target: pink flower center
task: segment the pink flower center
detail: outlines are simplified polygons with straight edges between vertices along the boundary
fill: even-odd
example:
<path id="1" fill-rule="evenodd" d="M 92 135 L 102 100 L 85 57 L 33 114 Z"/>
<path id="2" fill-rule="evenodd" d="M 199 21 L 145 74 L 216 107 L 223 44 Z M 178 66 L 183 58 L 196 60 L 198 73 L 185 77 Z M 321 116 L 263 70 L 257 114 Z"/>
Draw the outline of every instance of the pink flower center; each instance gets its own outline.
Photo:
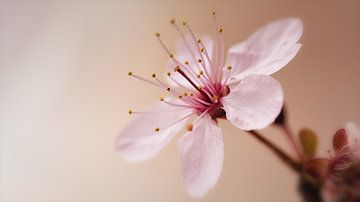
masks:
<path id="1" fill-rule="evenodd" d="M 223 68 L 224 51 L 222 34 L 224 29 L 218 28 L 216 24 L 215 13 L 213 13 L 214 35 L 214 42 L 213 51 L 209 52 L 202 39 L 196 37 L 186 22 L 182 23 L 183 27 L 189 32 L 190 39 L 185 37 L 185 35 L 182 30 L 178 27 L 174 20 L 171 21 L 172 24 L 182 37 L 192 64 L 190 64 L 187 60 L 182 63 L 171 53 L 160 38 L 160 33 L 155 34 L 160 44 L 172 61 L 174 65 L 174 73 L 168 72 L 166 74 L 171 82 L 178 86 L 173 89 L 169 87 L 166 83 L 157 78 L 156 74 L 151 75 L 154 81 L 135 75 L 131 71 L 127 74 L 132 76 L 138 79 L 159 87 L 167 91 L 175 97 L 181 100 L 181 101 L 168 100 L 161 97 L 160 100 L 170 105 L 185 109 L 193 108 L 193 112 L 185 117 L 181 117 L 178 121 L 193 115 L 197 115 L 199 117 L 188 127 L 188 131 L 192 129 L 192 125 L 205 115 L 209 114 L 214 121 L 218 118 L 225 118 L 226 115 L 221 102 L 221 98 L 229 94 L 229 88 L 227 85 L 230 77 L 231 67 Z M 130 109 L 129 114 L 138 113 L 131 110 Z M 156 127 L 155 131 L 159 131 L 160 129 Z M 177 74 L 174 78 L 173 74 Z"/>

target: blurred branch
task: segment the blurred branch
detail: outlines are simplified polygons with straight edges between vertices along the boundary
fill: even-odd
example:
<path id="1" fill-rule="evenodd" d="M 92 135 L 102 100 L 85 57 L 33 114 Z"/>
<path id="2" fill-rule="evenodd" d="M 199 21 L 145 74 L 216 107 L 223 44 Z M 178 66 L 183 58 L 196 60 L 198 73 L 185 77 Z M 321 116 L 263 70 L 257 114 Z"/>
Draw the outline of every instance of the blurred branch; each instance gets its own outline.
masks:
<path id="1" fill-rule="evenodd" d="M 297 173 L 301 174 L 302 170 L 302 165 L 298 162 L 297 162 L 288 155 L 278 147 L 271 142 L 262 135 L 256 131 L 252 130 L 253 131 L 248 131 L 250 134 L 262 143 L 267 147 L 276 155 L 287 165 L 293 170 Z"/>

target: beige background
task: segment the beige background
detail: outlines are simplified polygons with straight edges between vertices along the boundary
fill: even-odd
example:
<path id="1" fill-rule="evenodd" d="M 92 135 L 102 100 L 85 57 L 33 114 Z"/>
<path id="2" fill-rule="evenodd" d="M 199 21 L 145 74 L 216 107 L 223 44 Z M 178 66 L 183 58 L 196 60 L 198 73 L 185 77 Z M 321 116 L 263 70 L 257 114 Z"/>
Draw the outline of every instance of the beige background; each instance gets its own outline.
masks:
<path id="1" fill-rule="evenodd" d="M 203 33 L 209 33 L 211 24 L 209 13 L 213 9 L 217 11 L 219 20 L 224 27 L 226 47 L 243 40 L 260 26 L 275 19 L 292 16 L 302 18 L 305 30 L 302 40 L 303 47 L 297 57 L 284 69 L 274 76 L 283 84 L 290 113 L 290 120 L 295 130 L 305 126 L 311 127 L 321 135 L 320 155 L 326 155 L 333 132 L 350 120 L 360 125 L 360 2 L 348 0 L 296 1 L 172 1 L 85 1 L 0 1 L 0 80 L 1 84 L 0 107 L 1 146 L 0 201 L 38 202 L 57 201 L 61 202 L 118 201 L 299 201 L 296 191 L 296 177 L 265 148 L 248 135 L 226 122 L 219 123 L 224 128 L 225 150 L 225 160 L 222 175 L 216 186 L 202 199 L 192 199 L 187 195 L 181 181 L 175 140 L 155 158 L 145 163 L 133 164 L 125 162 L 114 152 L 113 145 L 118 132 L 129 121 L 128 108 L 140 109 L 160 96 L 160 92 L 150 86 L 129 78 L 125 75 L 130 70 L 146 76 L 154 72 L 160 73 L 164 66 L 166 58 L 152 33 L 160 31 L 171 48 L 178 37 L 168 22 L 173 17 L 188 19 L 194 30 Z M 282 147 L 289 149 L 278 130 L 270 128 L 263 132 Z"/>

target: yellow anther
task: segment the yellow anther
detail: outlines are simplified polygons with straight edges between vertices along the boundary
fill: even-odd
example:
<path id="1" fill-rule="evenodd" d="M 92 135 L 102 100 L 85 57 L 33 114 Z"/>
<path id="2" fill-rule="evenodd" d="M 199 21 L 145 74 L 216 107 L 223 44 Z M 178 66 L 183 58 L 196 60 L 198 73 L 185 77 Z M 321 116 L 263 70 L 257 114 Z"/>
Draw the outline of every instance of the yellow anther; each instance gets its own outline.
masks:
<path id="1" fill-rule="evenodd" d="M 162 97 L 160 97 L 160 101 L 164 101 L 164 98 Z"/>
<path id="2" fill-rule="evenodd" d="M 128 76 L 132 76 L 134 74 L 132 72 L 128 72 Z"/>
<path id="3" fill-rule="evenodd" d="M 191 93 L 190 92 L 190 96 L 193 96 L 195 94 Z"/>
<path id="4" fill-rule="evenodd" d="M 128 112 L 130 115 L 134 112 L 130 109 Z"/>
<path id="5" fill-rule="evenodd" d="M 171 89 L 168 87 L 166 90 L 170 92 Z"/>
<path id="6" fill-rule="evenodd" d="M 200 75 L 204 75 L 202 74 L 204 73 L 201 69 L 199 73 Z"/>
<path id="7" fill-rule="evenodd" d="M 158 132 L 160 131 L 160 128 L 156 127 L 158 128 L 155 128 L 155 131 Z"/>
<path id="8" fill-rule="evenodd" d="M 175 22 L 175 19 L 173 19 L 169 22 L 172 24 L 176 23 Z"/>
<path id="9" fill-rule="evenodd" d="M 189 63 L 189 62 L 185 60 L 184 63 L 184 64 L 188 65 Z"/>
<path id="10" fill-rule="evenodd" d="M 171 73 L 169 72 L 167 72 L 167 76 L 171 76 Z"/>
<path id="11" fill-rule="evenodd" d="M 156 76 L 156 74 L 154 72 L 152 75 L 152 78 L 155 78 Z"/>
<path id="12" fill-rule="evenodd" d="M 197 42 L 200 43 L 202 42 L 201 39 L 198 39 Z"/>
<path id="13" fill-rule="evenodd" d="M 200 87 L 199 85 L 198 90 L 202 90 L 203 89 L 201 85 Z"/>
<path id="14" fill-rule="evenodd" d="M 198 79 L 199 78 L 202 76 L 199 74 L 196 75 Z"/>
<path id="15" fill-rule="evenodd" d="M 216 14 L 214 10 L 212 13 L 212 15 L 215 15 Z"/>
<path id="16" fill-rule="evenodd" d="M 204 52 L 204 48 L 201 48 L 200 51 L 203 52 Z"/>
<path id="17" fill-rule="evenodd" d="M 188 23 L 185 21 L 183 21 L 182 24 L 184 26 Z"/>
<path id="18" fill-rule="evenodd" d="M 160 33 L 155 33 L 156 38 L 157 37 L 160 37 Z"/>
<path id="19" fill-rule="evenodd" d="M 200 59 L 198 59 L 197 62 L 200 63 L 203 61 Z"/>
<path id="20" fill-rule="evenodd" d="M 231 70 L 232 68 L 232 66 L 230 65 L 226 67 L 228 68 L 226 69 Z"/>
<path id="21" fill-rule="evenodd" d="M 179 95 L 178 98 L 181 99 L 182 99 L 182 95 Z"/>
<path id="22" fill-rule="evenodd" d="M 172 58 L 175 56 L 172 54 L 170 54 L 169 57 Z"/>
<path id="23" fill-rule="evenodd" d="M 215 100 L 217 102 L 219 100 L 219 96 L 215 95 L 213 96 L 213 100 Z"/>
<path id="24" fill-rule="evenodd" d="M 218 31 L 220 33 L 224 32 L 223 31 L 223 28 L 219 28 Z"/>
<path id="25" fill-rule="evenodd" d="M 192 131 L 193 129 L 193 125 L 192 124 L 188 124 L 186 128 L 188 131 Z"/>
<path id="26" fill-rule="evenodd" d="M 186 93 L 185 91 L 184 96 L 188 96 L 187 91 Z"/>

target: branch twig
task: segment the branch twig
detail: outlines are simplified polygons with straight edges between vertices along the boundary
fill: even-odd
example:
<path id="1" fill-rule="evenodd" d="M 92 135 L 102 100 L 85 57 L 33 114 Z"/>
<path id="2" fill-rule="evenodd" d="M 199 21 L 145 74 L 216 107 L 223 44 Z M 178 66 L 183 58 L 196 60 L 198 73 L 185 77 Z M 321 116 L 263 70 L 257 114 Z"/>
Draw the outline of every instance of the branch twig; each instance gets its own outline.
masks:
<path id="1" fill-rule="evenodd" d="M 262 143 L 278 156 L 283 162 L 296 172 L 300 174 L 301 174 L 302 170 L 302 167 L 300 163 L 294 160 L 288 155 L 283 151 L 271 142 L 256 131 L 248 131 L 250 134 Z"/>

